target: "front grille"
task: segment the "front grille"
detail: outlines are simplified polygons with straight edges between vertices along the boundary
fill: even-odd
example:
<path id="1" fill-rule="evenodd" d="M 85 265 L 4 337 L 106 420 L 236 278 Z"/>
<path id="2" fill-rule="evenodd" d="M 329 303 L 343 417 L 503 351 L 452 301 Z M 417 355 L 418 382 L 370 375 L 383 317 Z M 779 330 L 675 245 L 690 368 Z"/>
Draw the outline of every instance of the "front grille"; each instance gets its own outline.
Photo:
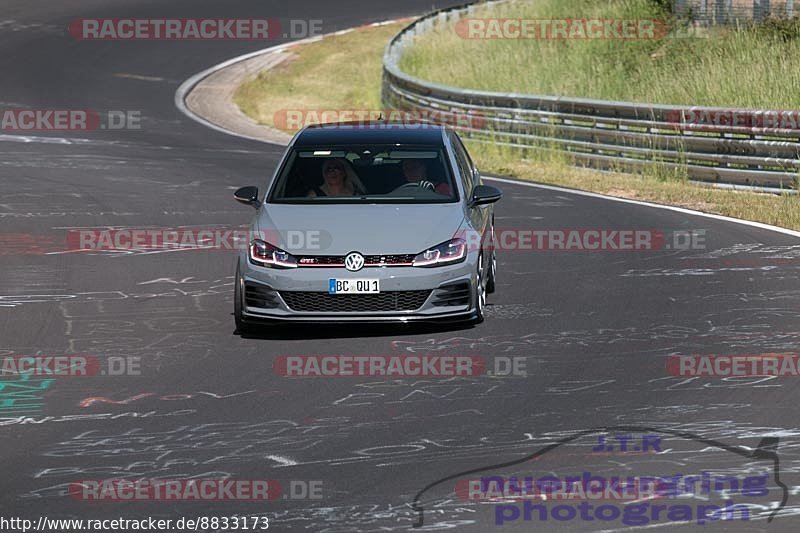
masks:
<path id="1" fill-rule="evenodd" d="M 245 282 L 245 303 L 248 307 L 269 308 L 273 308 L 278 307 L 277 293 L 264 285 L 249 282 Z"/>
<path id="2" fill-rule="evenodd" d="M 396 255 L 371 255 L 365 256 L 365 265 L 395 264 L 412 263 L 415 255 L 411 254 L 403 254 L 399 255 L 395 254 Z"/>
<path id="3" fill-rule="evenodd" d="M 386 255 L 369 255 L 365 256 L 365 267 L 376 266 L 393 266 L 410 265 L 413 261 L 415 254 L 388 254 Z M 345 256 L 328 256 L 322 255 L 320 256 L 301 256 L 297 258 L 299 267 L 328 266 L 344 266 Z"/>
<path id="4" fill-rule="evenodd" d="M 323 292 L 297 292 L 283 291 L 279 293 L 289 308 L 295 311 L 304 312 L 374 312 L 413 311 L 418 309 L 425 303 L 431 292 L 430 290 L 418 290 L 416 291 L 392 291 L 375 294 L 331 294 Z"/>
<path id="5" fill-rule="evenodd" d="M 469 305 L 471 297 L 471 288 L 469 282 L 460 282 L 443 286 L 438 288 L 434 293 L 434 298 L 431 305 L 438 306 L 464 306 Z"/>

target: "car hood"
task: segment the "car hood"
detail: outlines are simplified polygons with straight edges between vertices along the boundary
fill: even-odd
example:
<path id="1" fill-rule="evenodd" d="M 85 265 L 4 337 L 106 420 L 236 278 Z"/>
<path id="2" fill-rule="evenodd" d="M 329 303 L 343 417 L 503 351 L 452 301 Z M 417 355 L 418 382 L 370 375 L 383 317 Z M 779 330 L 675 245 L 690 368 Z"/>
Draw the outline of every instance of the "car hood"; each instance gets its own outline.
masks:
<path id="1" fill-rule="evenodd" d="M 256 228 L 270 243 L 296 255 L 344 255 L 355 250 L 365 255 L 380 254 L 416 254 L 452 238 L 465 220 L 461 204 L 420 204 L 298 205 L 266 204 L 261 211 Z"/>

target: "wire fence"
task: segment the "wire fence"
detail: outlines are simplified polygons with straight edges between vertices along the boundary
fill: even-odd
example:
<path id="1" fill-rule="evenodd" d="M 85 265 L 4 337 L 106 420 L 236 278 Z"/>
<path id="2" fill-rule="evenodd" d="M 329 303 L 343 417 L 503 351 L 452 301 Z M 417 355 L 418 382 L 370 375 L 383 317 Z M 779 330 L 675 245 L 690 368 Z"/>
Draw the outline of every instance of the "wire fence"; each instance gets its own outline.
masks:
<path id="1" fill-rule="evenodd" d="M 797 15 L 794 4 L 794 0 L 674 0 L 674 12 L 677 16 L 688 19 L 699 25 L 734 25 L 752 22 L 760 22 L 772 18 L 791 18 Z"/>

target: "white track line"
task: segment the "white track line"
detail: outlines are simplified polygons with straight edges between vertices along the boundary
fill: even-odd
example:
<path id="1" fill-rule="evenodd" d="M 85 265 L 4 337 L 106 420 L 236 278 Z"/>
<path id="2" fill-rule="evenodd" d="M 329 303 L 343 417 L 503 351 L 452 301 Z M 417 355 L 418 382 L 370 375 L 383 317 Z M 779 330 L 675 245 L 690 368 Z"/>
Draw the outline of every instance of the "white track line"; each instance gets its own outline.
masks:
<path id="1" fill-rule="evenodd" d="M 194 87 L 207 77 L 223 69 L 235 64 L 252 58 L 264 54 L 281 52 L 295 45 L 311 43 L 320 40 L 323 36 L 316 36 L 275 46 L 238 56 L 209 68 L 192 76 L 183 82 L 176 91 L 174 98 L 175 105 L 184 115 L 197 122 L 216 131 L 237 137 L 262 142 L 267 142 L 262 139 L 243 134 L 223 128 L 194 113 L 186 106 L 185 99 Z"/>
<path id="2" fill-rule="evenodd" d="M 178 88 L 174 96 L 175 106 L 186 116 L 199 123 L 216 131 L 238 137 L 261 142 L 267 142 L 265 140 L 225 129 L 192 112 L 186 105 L 185 100 L 192 89 L 204 79 L 218 71 L 240 62 L 262 55 L 280 52 L 295 46 L 312 43 L 332 35 L 342 35 L 355 30 L 357 28 L 349 28 L 344 30 L 294 41 L 270 47 L 238 56 L 213 66 L 186 79 Z M 371 24 L 370 26 L 379 26 L 399 22 L 395 19 Z"/>
<path id="3" fill-rule="evenodd" d="M 668 210 L 680 213 L 703 217 L 740 224 L 780 233 L 796 237 L 800 237 L 800 231 L 796 231 L 762 223 L 750 221 L 714 214 L 706 213 L 685 208 L 678 207 L 604 195 L 597 193 L 582 191 L 550 185 L 540 184 L 510 179 L 491 176 L 483 176 L 487 179 L 516 185 L 520 185 L 538 188 L 611 201 L 633 204 L 654 208 Z"/>

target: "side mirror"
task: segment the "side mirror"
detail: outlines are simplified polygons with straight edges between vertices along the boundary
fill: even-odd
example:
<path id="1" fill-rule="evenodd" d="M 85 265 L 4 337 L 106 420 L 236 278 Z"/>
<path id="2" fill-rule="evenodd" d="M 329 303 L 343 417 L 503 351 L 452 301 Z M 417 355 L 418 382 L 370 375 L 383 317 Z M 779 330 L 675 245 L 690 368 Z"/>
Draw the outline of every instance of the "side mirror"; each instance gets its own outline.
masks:
<path id="1" fill-rule="evenodd" d="M 501 199 L 504 193 L 498 188 L 486 185 L 477 185 L 473 188 L 470 206 L 485 205 L 494 203 Z"/>
<path id="2" fill-rule="evenodd" d="M 242 187 L 235 191 L 234 196 L 235 200 L 247 205 L 250 205 L 256 208 L 259 206 L 258 197 L 258 187 L 254 186 L 246 186 Z"/>

